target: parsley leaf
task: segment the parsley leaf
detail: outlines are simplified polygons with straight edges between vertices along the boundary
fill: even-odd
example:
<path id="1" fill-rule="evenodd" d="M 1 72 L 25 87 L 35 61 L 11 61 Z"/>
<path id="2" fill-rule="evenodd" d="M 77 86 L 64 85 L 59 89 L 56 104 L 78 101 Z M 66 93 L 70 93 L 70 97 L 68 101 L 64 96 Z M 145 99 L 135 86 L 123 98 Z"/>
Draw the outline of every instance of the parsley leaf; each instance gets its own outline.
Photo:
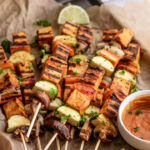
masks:
<path id="1" fill-rule="evenodd" d="M 7 40 L 3 40 L 1 43 L 2 48 L 3 47 L 5 51 L 9 53 L 10 52 L 10 48 L 11 42 L 10 41 L 6 39 Z"/>
<path id="2" fill-rule="evenodd" d="M 98 113 L 96 112 L 91 111 L 90 115 L 93 117 L 99 116 L 98 115 Z"/>
<path id="3" fill-rule="evenodd" d="M 127 113 L 131 115 L 133 113 L 130 111 Z"/>
<path id="4" fill-rule="evenodd" d="M 19 82 L 19 86 L 23 85 L 22 84 L 23 77 L 19 76 L 18 75 Z"/>
<path id="5" fill-rule="evenodd" d="M 3 70 L 0 66 L 0 74 L 4 73 L 3 72 Z"/>
<path id="6" fill-rule="evenodd" d="M 136 109 L 136 113 L 137 115 L 142 114 L 142 113 L 141 109 Z"/>
<path id="7" fill-rule="evenodd" d="M 139 131 L 139 127 L 135 127 L 134 129 L 134 133 L 135 132 Z"/>
<path id="8" fill-rule="evenodd" d="M 40 52 L 41 56 L 44 57 L 46 52 L 45 49 L 42 49 Z"/>
<path id="9" fill-rule="evenodd" d="M 30 45 L 32 48 L 36 47 L 37 45 L 37 39 L 38 41 L 37 36 L 34 36 L 34 37 Z"/>
<path id="10" fill-rule="evenodd" d="M 85 116 L 84 113 L 81 117 L 81 121 L 84 122 L 87 120 L 87 116 Z"/>
<path id="11" fill-rule="evenodd" d="M 107 123 L 104 121 L 104 120 L 100 123 L 104 125 Z"/>
<path id="12" fill-rule="evenodd" d="M 57 89 L 55 89 L 51 88 L 49 92 L 52 96 L 53 95 L 57 94 Z"/>
<path id="13" fill-rule="evenodd" d="M 135 86 L 131 89 L 131 93 L 133 93 L 139 91 L 138 87 L 136 86 Z"/>
<path id="14" fill-rule="evenodd" d="M 121 70 L 118 72 L 122 75 L 124 75 L 125 74 L 125 70 Z"/>
<path id="15" fill-rule="evenodd" d="M 61 118 L 60 119 L 61 122 L 63 123 L 67 121 L 67 119 L 71 117 L 70 113 L 68 116 L 66 116 L 62 114 Z"/>
<path id="16" fill-rule="evenodd" d="M 33 69 L 33 68 L 32 64 L 29 64 L 29 69 Z"/>
<path id="17" fill-rule="evenodd" d="M 38 20 L 34 22 L 33 25 L 42 26 L 46 27 L 51 25 L 51 23 L 47 20 Z"/>

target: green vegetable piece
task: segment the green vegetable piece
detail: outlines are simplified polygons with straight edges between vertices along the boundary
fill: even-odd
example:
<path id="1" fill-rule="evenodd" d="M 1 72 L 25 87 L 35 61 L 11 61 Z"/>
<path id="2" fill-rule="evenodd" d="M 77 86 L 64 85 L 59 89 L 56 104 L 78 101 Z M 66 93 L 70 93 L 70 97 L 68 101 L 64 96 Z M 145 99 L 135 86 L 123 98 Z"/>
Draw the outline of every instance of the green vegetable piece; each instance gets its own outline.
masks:
<path id="1" fill-rule="evenodd" d="M 33 69 L 33 68 L 32 64 L 29 64 L 29 69 Z"/>
<path id="2" fill-rule="evenodd" d="M 135 86 L 131 89 L 131 93 L 133 93 L 139 91 L 138 87 L 136 86 Z"/>
<path id="3" fill-rule="evenodd" d="M 125 70 L 123 70 L 119 71 L 120 74 L 123 75 L 125 74 Z"/>
<path id="4" fill-rule="evenodd" d="M 71 115 L 65 116 L 63 113 L 60 119 L 61 123 L 65 123 L 67 120 L 67 119 L 71 117 Z"/>
<path id="5" fill-rule="evenodd" d="M 81 117 L 81 121 L 84 122 L 87 120 L 87 116 L 85 116 L 84 113 Z"/>
<path id="6" fill-rule="evenodd" d="M 107 123 L 103 120 L 101 123 L 104 125 Z"/>
<path id="7" fill-rule="evenodd" d="M 51 95 L 57 94 L 57 89 L 55 89 L 51 88 L 49 92 Z"/>
<path id="8" fill-rule="evenodd" d="M 1 44 L 1 45 L 4 49 L 5 51 L 9 53 L 10 52 L 10 48 L 11 42 L 10 41 L 6 39 L 7 40 L 3 40 Z"/>
<path id="9" fill-rule="evenodd" d="M 47 20 L 38 20 L 34 22 L 33 25 L 42 26 L 46 27 L 51 25 L 51 23 Z"/>
<path id="10" fill-rule="evenodd" d="M 40 52 L 41 56 L 44 57 L 46 52 L 45 49 L 42 49 Z"/>

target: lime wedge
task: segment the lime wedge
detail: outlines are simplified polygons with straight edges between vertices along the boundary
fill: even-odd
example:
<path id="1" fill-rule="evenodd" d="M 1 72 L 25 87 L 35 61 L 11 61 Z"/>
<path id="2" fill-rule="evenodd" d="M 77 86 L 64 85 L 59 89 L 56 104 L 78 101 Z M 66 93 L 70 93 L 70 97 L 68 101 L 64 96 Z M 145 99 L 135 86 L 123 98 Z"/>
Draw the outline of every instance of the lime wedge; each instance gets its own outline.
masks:
<path id="1" fill-rule="evenodd" d="M 81 7 L 76 5 L 70 5 L 62 9 L 59 15 L 58 20 L 58 24 L 63 24 L 67 21 L 70 21 L 77 24 L 89 24 L 90 20 L 88 15 L 86 11 Z"/>

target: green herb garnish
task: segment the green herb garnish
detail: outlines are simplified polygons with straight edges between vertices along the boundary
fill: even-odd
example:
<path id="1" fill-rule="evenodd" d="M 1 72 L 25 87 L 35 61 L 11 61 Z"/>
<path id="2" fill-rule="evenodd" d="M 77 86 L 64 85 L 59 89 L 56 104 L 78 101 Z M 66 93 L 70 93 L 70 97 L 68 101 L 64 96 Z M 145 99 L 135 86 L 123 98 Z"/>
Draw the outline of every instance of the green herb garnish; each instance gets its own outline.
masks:
<path id="1" fill-rule="evenodd" d="M 76 76 L 77 72 L 76 71 L 72 73 L 74 73 Z"/>
<path id="2" fill-rule="evenodd" d="M 104 121 L 104 120 L 100 123 L 104 125 L 107 123 Z"/>
<path id="3" fill-rule="evenodd" d="M 57 94 L 57 89 L 55 89 L 51 88 L 49 92 L 52 96 L 53 95 Z"/>
<path id="4" fill-rule="evenodd" d="M 132 114 L 131 110 L 130 112 L 129 110 L 128 114 Z"/>
<path id="5" fill-rule="evenodd" d="M 62 67 L 62 64 L 60 64 L 59 67 Z"/>
<path id="6" fill-rule="evenodd" d="M 134 84 L 133 80 L 129 80 L 129 82 L 133 85 Z"/>
<path id="7" fill-rule="evenodd" d="M 38 20 L 34 22 L 33 25 L 42 26 L 46 27 L 51 25 L 51 23 L 47 20 Z"/>
<path id="8" fill-rule="evenodd" d="M 103 100 L 102 103 L 102 105 L 106 102 Z"/>
<path id="9" fill-rule="evenodd" d="M 38 41 L 37 36 L 34 36 L 34 37 L 30 45 L 32 48 L 36 47 L 37 45 L 37 39 Z"/>
<path id="10" fill-rule="evenodd" d="M 29 69 L 33 69 L 33 68 L 32 64 L 29 64 Z"/>
<path id="11" fill-rule="evenodd" d="M 136 109 L 136 113 L 137 115 L 142 114 L 142 113 L 141 109 Z"/>
<path id="12" fill-rule="evenodd" d="M 80 64 L 81 61 L 83 61 L 79 58 L 75 58 L 77 59 L 72 59 L 72 61 L 78 63 L 76 64 Z"/>
<path id="13" fill-rule="evenodd" d="M 42 49 L 40 52 L 41 56 L 44 57 L 46 52 L 45 49 Z"/>
<path id="14" fill-rule="evenodd" d="M 123 75 L 125 74 L 125 70 L 123 70 L 119 71 L 120 74 Z"/>
<path id="15" fill-rule="evenodd" d="M 3 70 L 0 66 L 0 74 L 4 73 L 3 72 Z"/>
<path id="16" fill-rule="evenodd" d="M 71 115 L 66 116 L 62 114 L 61 118 L 60 119 L 61 122 L 63 123 L 67 121 L 67 119 L 71 117 Z"/>
<path id="17" fill-rule="evenodd" d="M 99 116 L 98 115 L 98 113 L 96 112 L 91 111 L 90 115 L 93 117 Z"/>
<path id="18" fill-rule="evenodd" d="M 136 86 L 135 86 L 131 89 L 131 93 L 133 93 L 139 91 L 138 87 Z"/>
<path id="19" fill-rule="evenodd" d="M 135 127 L 137 128 L 134 128 L 134 132 L 135 132 L 139 131 L 139 127 Z"/>
<path id="20" fill-rule="evenodd" d="M 81 117 L 81 121 L 84 122 L 87 120 L 87 116 L 85 116 L 84 113 Z"/>
<path id="21" fill-rule="evenodd" d="M 11 42 L 10 41 L 6 39 L 7 40 L 3 40 L 1 43 L 2 48 L 3 47 L 5 51 L 9 53 L 10 52 L 10 48 Z"/>

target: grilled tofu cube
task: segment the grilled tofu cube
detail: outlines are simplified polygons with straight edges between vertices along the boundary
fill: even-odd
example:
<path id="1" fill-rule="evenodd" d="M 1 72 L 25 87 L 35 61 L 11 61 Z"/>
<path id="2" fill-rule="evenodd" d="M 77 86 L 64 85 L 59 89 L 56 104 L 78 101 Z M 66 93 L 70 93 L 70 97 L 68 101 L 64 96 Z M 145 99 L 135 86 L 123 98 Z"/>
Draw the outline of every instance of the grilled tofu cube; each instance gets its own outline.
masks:
<path id="1" fill-rule="evenodd" d="M 8 60 L 8 59 L 5 53 L 3 48 L 2 47 L 1 45 L 0 48 L 0 64 L 3 63 Z"/>
<path id="2" fill-rule="evenodd" d="M 59 65 L 61 64 L 55 63 L 54 62 L 49 60 L 50 61 L 47 61 L 45 66 L 42 71 L 41 78 L 41 79 L 50 81 L 55 83 L 56 84 L 60 83 L 61 79 L 62 81 L 63 73 L 63 68 Z"/>
<path id="3" fill-rule="evenodd" d="M 88 44 L 89 46 L 92 42 L 93 38 L 93 32 L 92 28 L 88 27 L 89 26 L 80 25 L 78 30 L 77 37 L 78 41 L 82 41 Z"/>
<path id="4" fill-rule="evenodd" d="M 101 107 L 99 106 L 102 106 L 103 102 L 103 99 L 104 89 L 102 89 L 98 88 L 94 99 L 91 101 L 91 104 Z"/>
<path id="5" fill-rule="evenodd" d="M 30 45 L 29 45 L 27 37 L 25 32 L 17 32 L 13 33 L 13 44 L 10 48 L 10 50 L 11 54 L 17 51 L 23 50 L 24 51 L 30 52 Z"/>
<path id="6" fill-rule="evenodd" d="M 61 34 L 68 35 L 75 37 L 77 36 L 77 32 L 79 27 L 79 25 L 73 23 L 68 21 L 66 21 L 66 22 L 63 26 L 61 32 Z"/>
<path id="7" fill-rule="evenodd" d="M 135 75 L 136 75 L 138 71 L 138 67 L 130 62 L 131 61 L 126 60 L 128 61 L 120 61 L 117 67 L 117 69 L 122 69 L 123 71 L 123 69 L 128 71 Z"/>
<path id="8" fill-rule="evenodd" d="M 58 91 L 57 97 L 61 99 L 62 97 L 62 90 L 60 89 L 62 89 L 60 84 L 56 84 Z"/>
<path id="9" fill-rule="evenodd" d="M 101 82 L 105 72 L 104 70 L 99 68 L 99 69 L 94 68 L 92 69 L 93 68 L 88 68 L 84 76 L 83 77 L 82 82 L 88 84 L 97 89 L 99 86 Z"/>
<path id="10" fill-rule="evenodd" d="M 91 100 L 90 99 L 88 96 L 89 95 L 84 94 L 78 90 L 76 88 L 70 95 L 66 102 L 66 104 L 79 111 L 80 115 L 84 114 L 83 113 L 89 105 Z"/>
<path id="11" fill-rule="evenodd" d="M 67 101 L 67 100 L 71 93 L 73 89 L 73 84 L 65 84 L 64 88 L 63 101 Z"/>
<path id="12" fill-rule="evenodd" d="M 11 101 L 3 105 L 3 108 L 7 119 L 14 115 L 22 115 L 26 117 L 27 117 L 27 115 L 25 111 L 25 109 L 23 104 L 20 100 L 16 99 L 17 100 Z"/>
<path id="13" fill-rule="evenodd" d="M 54 45 L 53 46 L 53 55 L 60 59 L 64 61 L 67 61 L 69 56 L 70 51 L 72 51 L 72 48 L 65 44 L 60 41 L 56 41 Z"/>
<path id="14" fill-rule="evenodd" d="M 130 81 L 126 80 L 121 78 L 115 77 L 112 82 L 111 86 L 110 87 L 111 89 L 118 92 L 124 96 L 128 96 L 128 95 L 130 91 L 131 85 Z"/>
<path id="15" fill-rule="evenodd" d="M 130 60 L 132 64 L 136 65 L 137 67 L 139 65 L 140 55 L 140 46 L 139 45 L 134 43 L 130 43 L 128 46 L 128 47 L 125 48 L 124 51 L 125 54 L 124 59 Z"/>
<path id="16" fill-rule="evenodd" d="M 127 28 L 122 28 L 124 29 L 119 30 L 119 32 L 115 35 L 114 40 L 118 42 L 123 46 L 121 47 L 127 47 L 129 43 L 130 43 L 132 39 L 134 34 Z"/>
<path id="17" fill-rule="evenodd" d="M 0 100 L 0 104 L 2 104 L 16 99 L 17 98 L 20 100 L 22 100 L 22 97 L 20 87 L 14 88 L 15 87 L 10 87 L 2 91 L 0 91 L 0 98 L 1 96 Z"/>
<path id="18" fill-rule="evenodd" d="M 53 38 L 54 34 L 53 36 L 53 31 L 52 27 L 48 26 L 50 27 L 45 27 L 38 29 L 37 33 L 38 45 L 40 47 L 44 47 L 45 44 L 51 45 Z"/>
<path id="19" fill-rule="evenodd" d="M 5 62 L 0 64 L 0 69 L 1 67 L 4 71 L 4 69 L 8 69 L 8 68 L 13 71 L 15 71 L 14 65 L 11 61 L 7 61 Z"/>
<path id="20" fill-rule="evenodd" d="M 113 40 L 115 35 L 118 33 L 118 29 L 111 29 L 107 30 L 104 30 L 103 33 L 102 40 L 105 41 L 109 41 Z"/>
<path id="21" fill-rule="evenodd" d="M 97 51 L 97 55 L 100 56 L 102 56 L 110 61 L 112 62 L 110 63 L 112 63 L 114 67 L 116 67 L 120 60 L 119 56 L 116 55 L 112 52 L 108 50 L 104 49 Z"/>

